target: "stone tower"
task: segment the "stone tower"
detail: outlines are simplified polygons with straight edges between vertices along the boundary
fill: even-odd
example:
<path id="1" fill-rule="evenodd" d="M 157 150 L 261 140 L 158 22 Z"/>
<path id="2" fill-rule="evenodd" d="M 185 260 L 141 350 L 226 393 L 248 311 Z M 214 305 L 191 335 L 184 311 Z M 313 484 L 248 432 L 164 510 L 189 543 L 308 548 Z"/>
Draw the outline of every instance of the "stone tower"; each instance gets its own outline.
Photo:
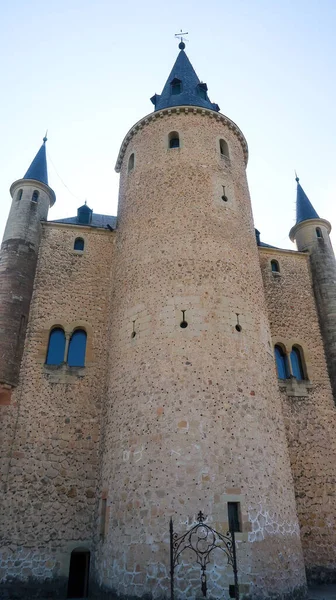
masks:
<path id="1" fill-rule="evenodd" d="M 111 311 L 109 383 L 102 458 L 102 496 L 111 508 L 110 526 L 99 544 L 95 563 L 100 585 L 128 596 L 167 595 L 169 580 L 169 520 L 172 516 L 176 532 L 184 531 L 201 509 L 218 531 L 228 531 L 228 501 L 239 505 L 238 557 L 241 588 L 253 598 L 265 597 L 282 598 L 304 597 L 305 578 L 292 479 L 257 248 L 246 173 L 247 144 L 239 128 L 209 100 L 206 84 L 199 80 L 181 44 L 179 54 L 161 94 L 153 96 L 154 112 L 140 120 L 124 137 L 116 167 L 120 177 L 118 225 Z M 209 597 L 226 597 L 232 574 L 219 555 L 209 567 Z M 187 598 L 199 593 L 199 572 L 191 559 L 181 566 L 176 595 Z"/>
<path id="2" fill-rule="evenodd" d="M 43 138 L 43 144 L 34 159 L 24 177 L 14 182 L 10 189 L 12 203 L 4 234 L 0 252 L 0 267 L 1 277 L 0 300 L 0 395 L 5 396 L 10 396 L 12 388 L 17 385 L 33 288 L 41 231 L 41 222 L 47 219 L 49 207 L 55 203 L 55 194 L 48 184 L 45 143 L 47 138 Z"/>
<path id="3" fill-rule="evenodd" d="M 329 375 L 336 403 L 336 284 L 336 262 L 329 235 L 332 225 L 326 220 L 319 217 L 301 186 L 297 176 L 297 197 L 296 206 L 297 214 L 296 223 L 289 233 L 291 241 L 295 241 L 299 251 L 309 252 L 313 285 L 325 351 Z"/>

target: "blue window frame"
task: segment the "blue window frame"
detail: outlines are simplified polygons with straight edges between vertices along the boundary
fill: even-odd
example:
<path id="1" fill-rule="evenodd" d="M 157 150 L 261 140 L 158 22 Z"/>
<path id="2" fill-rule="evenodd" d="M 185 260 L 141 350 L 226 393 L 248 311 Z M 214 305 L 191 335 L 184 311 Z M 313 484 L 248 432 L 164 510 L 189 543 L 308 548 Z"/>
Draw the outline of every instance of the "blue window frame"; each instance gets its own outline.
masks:
<path id="1" fill-rule="evenodd" d="M 303 364 L 301 350 L 297 347 L 293 346 L 290 356 L 292 372 L 293 375 L 297 380 L 301 380 L 305 379 Z"/>
<path id="2" fill-rule="evenodd" d="M 271 260 L 271 268 L 272 272 L 276 272 L 279 273 L 280 271 L 280 269 L 278 261 L 274 260 Z"/>
<path id="3" fill-rule="evenodd" d="M 84 367 L 85 365 L 86 344 L 87 340 L 87 335 L 85 331 L 81 329 L 76 329 L 73 333 L 70 339 L 69 346 L 67 362 L 69 367 Z"/>
<path id="4" fill-rule="evenodd" d="M 76 250 L 83 251 L 84 249 L 84 239 L 82 238 L 76 238 L 74 244 L 74 249 Z"/>
<path id="5" fill-rule="evenodd" d="M 46 361 L 46 365 L 59 365 L 64 362 L 65 346 L 65 342 L 66 342 L 64 330 L 61 328 L 54 328 L 50 333 Z"/>
<path id="6" fill-rule="evenodd" d="M 288 366 L 287 357 L 283 349 L 279 344 L 274 347 L 274 351 L 276 364 L 278 376 L 279 379 L 287 379 L 289 376 L 289 371 Z"/>

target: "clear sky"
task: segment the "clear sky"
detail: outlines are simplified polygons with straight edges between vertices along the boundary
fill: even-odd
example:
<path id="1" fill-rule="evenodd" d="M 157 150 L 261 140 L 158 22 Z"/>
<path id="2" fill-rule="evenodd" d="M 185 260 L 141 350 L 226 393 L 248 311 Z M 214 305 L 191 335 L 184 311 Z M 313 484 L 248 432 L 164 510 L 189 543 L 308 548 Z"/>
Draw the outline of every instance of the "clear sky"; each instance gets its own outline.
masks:
<path id="1" fill-rule="evenodd" d="M 23 176 L 40 145 L 48 128 L 49 181 L 56 194 L 56 203 L 49 213 L 49 219 L 75 215 L 78 206 L 86 200 L 96 213 L 116 214 L 119 176 L 113 171 L 118 151 L 124 136 L 134 123 L 154 109 L 148 98 L 162 90 L 178 52 L 174 33 L 182 29 L 189 32 L 186 51 L 200 79 L 208 84 L 210 100 L 219 104 L 222 112 L 238 124 L 248 141 L 250 154 L 248 175 L 256 228 L 261 230 L 262 241 L 283 247 L 292 247 L 288 237 L 289 228 L 294 224 L 296 188 L 293 171 L 297 169 L 303 187 L 318 213 L 332 222 L 336 241 L 336 186 L 335 53 L 336 1 L 332 0 L 216 0 L 210 2 L 171 0 L 167 3 L 133 0 L 118 2 L 111 0 L 3 0 L 1 7 L 0 38 L 1 73 L 0 113 L 1 117 L 0 158 L 0 239 L 6 221 L 11 200 L 8 190 L 13 181 Z"/>

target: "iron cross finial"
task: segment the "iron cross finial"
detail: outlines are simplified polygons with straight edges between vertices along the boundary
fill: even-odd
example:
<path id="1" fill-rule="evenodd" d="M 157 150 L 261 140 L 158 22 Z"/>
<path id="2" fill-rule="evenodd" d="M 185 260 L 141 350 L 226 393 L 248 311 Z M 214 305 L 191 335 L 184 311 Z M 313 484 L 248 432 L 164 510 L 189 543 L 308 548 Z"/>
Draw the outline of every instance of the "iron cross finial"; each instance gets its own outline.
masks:
<path id="1" fill-rule="evenodd" d="M 188 35 L 188 32 L 182 32 L 182 28 L 179 33 L 174 34 L 176 39 L 177 38 L 180 39 L 179 47 L 182 51 L 185 47 L 184 39 L 186 41 L 189 41 L 183 36 Z"/>

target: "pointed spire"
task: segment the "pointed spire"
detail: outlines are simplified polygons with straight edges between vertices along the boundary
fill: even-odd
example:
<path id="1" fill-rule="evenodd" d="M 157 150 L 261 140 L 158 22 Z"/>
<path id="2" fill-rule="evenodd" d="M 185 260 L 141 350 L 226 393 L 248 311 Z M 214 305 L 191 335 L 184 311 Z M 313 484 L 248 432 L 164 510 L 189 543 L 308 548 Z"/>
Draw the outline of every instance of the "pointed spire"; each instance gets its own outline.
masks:
<path id="1" fill-rule="evenodd" d="M 219 112 L 219 106 L 210 101 L 207 92 L 207 85 L 200 81 L 189 59 L 184 50 L 185 45 L 182 41 L 179 45 L 180 50 L 172 70 L 162 91 L 161 95 L 156 94 L 150 99 L 155 107 L 155 111 L 161 110 L 168 107 L 188 105 L 186 106 L 198 106 L 210 109 Z"/>
<path id="2" fill-rule="evenodd" d="M 296 174 L 297 189 L 296 210 L 296 224 L 297 224 L 306 220 L 317 218 L 320 218 L 311 203 L 304 191 L 299 182 L 299 178 Z"/>
<path id="3" fill-rule="evenodd" d="M 43 143 L 32 162 L 25 175 L 24 174 L 24 179 L 32 179 L 43 183 L 48 185 L 48 177 L 46 155 L 46 150 L 45 146 L 47 139 L 46 134 L 43 139 Z"/>

